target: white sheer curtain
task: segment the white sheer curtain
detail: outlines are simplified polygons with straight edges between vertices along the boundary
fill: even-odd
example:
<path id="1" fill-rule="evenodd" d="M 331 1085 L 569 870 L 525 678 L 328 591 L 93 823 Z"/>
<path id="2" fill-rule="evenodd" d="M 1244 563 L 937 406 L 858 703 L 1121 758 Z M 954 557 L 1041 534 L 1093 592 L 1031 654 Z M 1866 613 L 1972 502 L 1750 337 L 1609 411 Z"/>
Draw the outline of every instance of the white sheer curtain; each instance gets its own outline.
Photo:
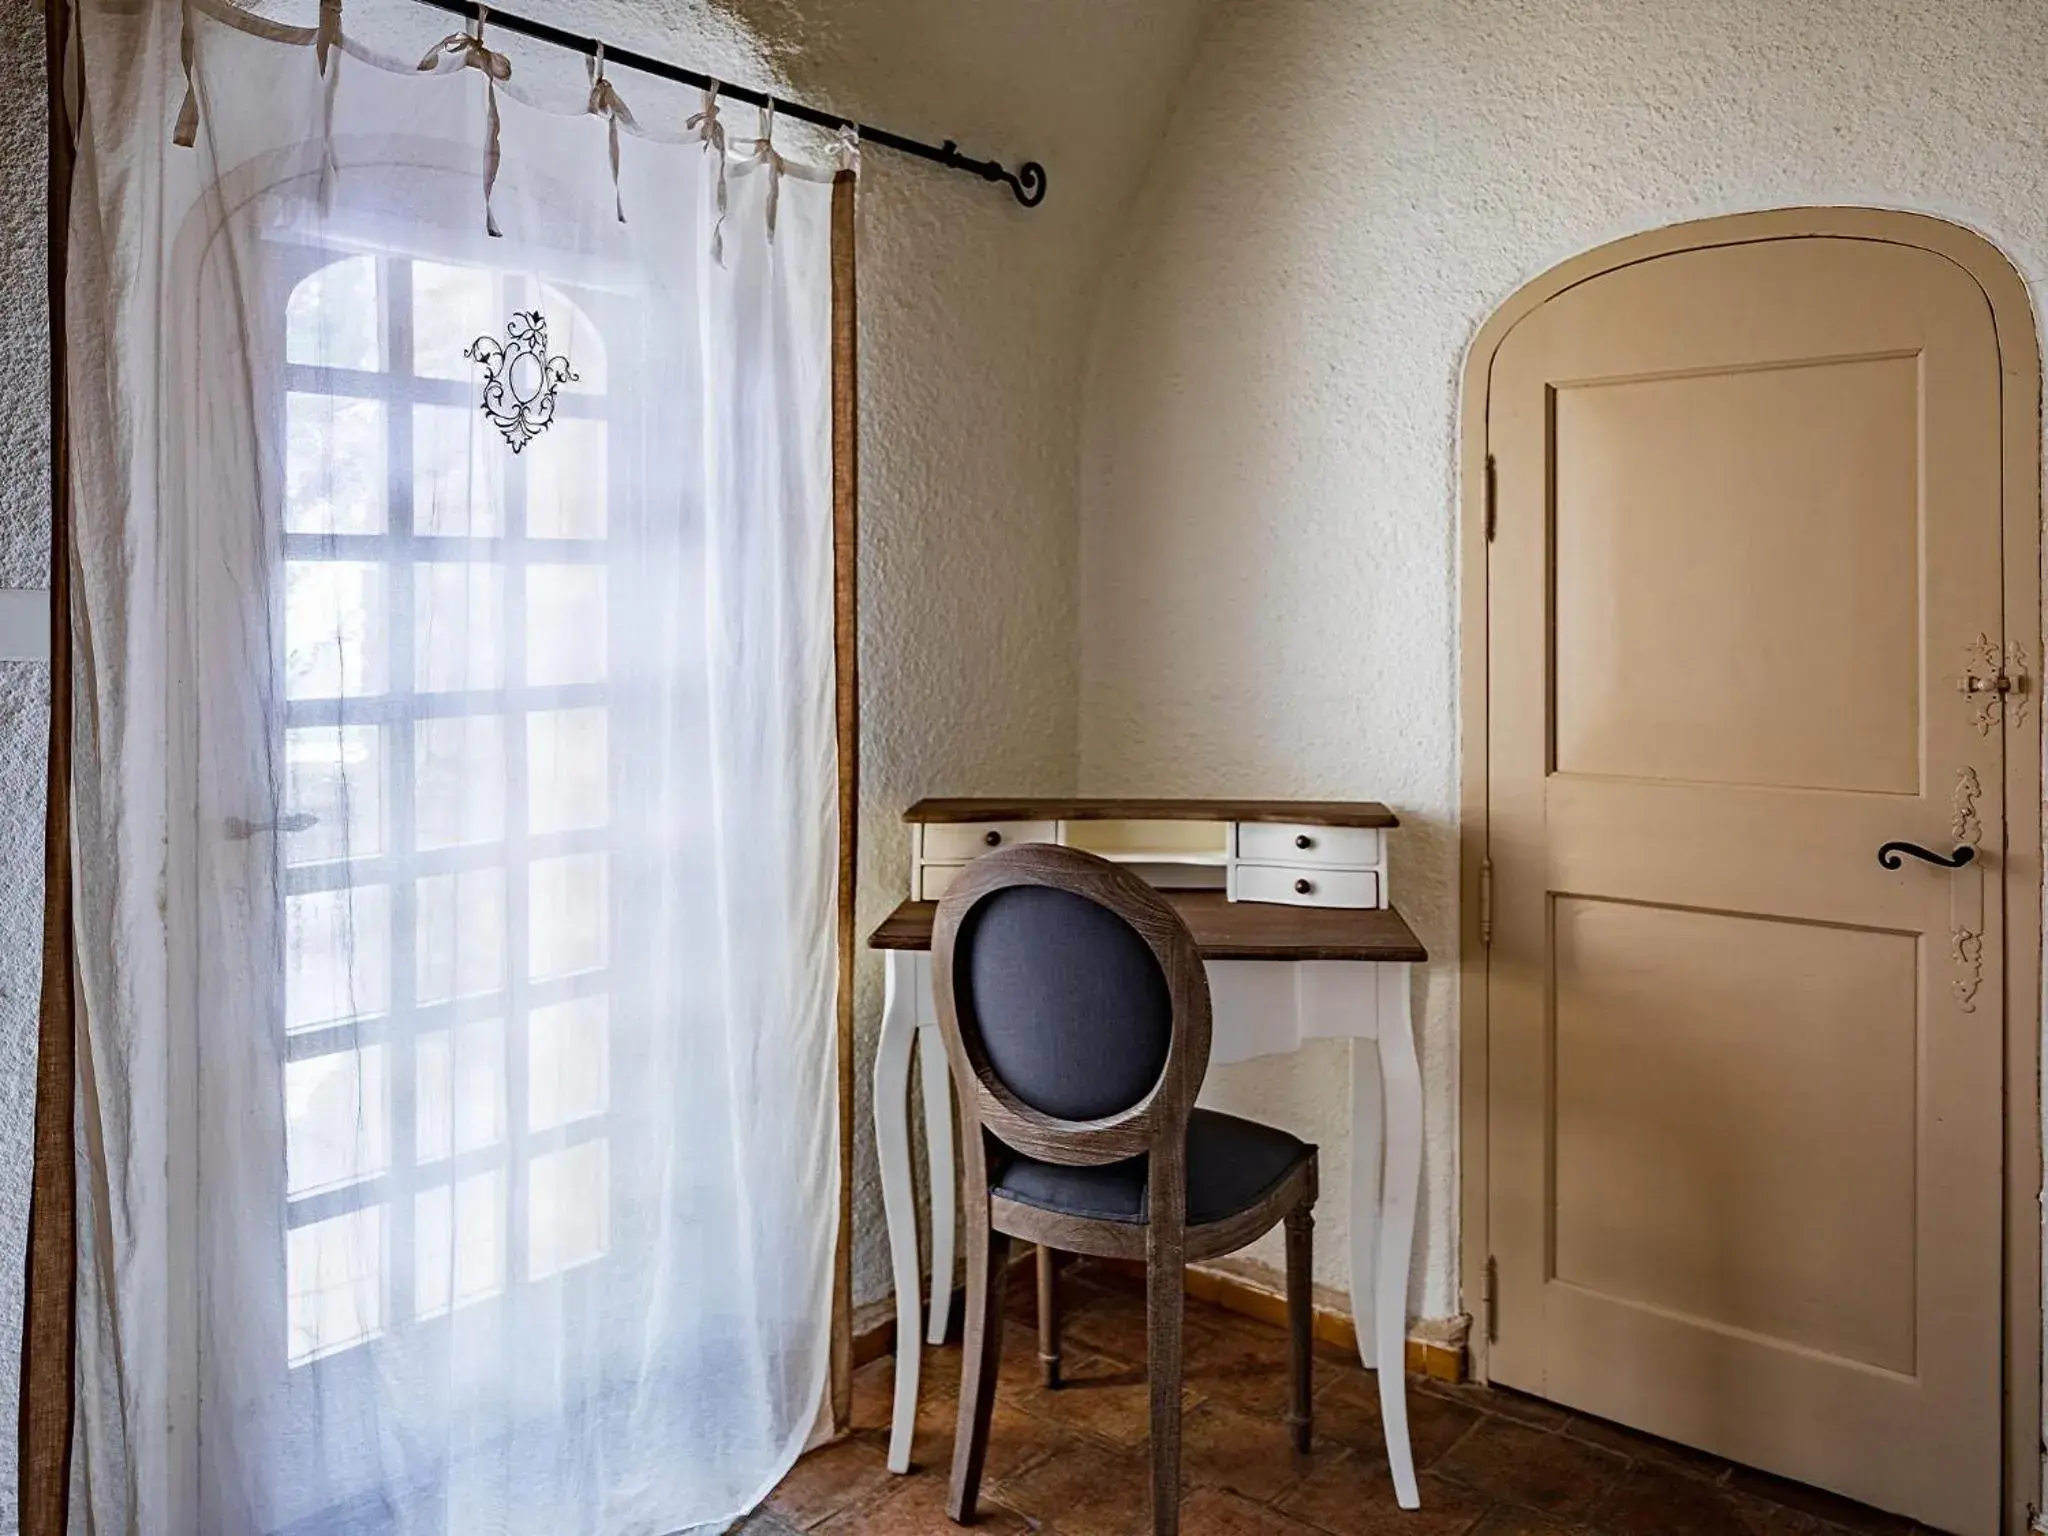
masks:
<path id="1" fill-rule="evenodd" d="M 300 30 L 214 3 L 84 0 L 81 172 L 68 299 L 78 457 L 81 953 L 85 1006 L 79 1530 L 187 1533 L 650 1533 L 721 1528 L 771 1488 L 809 1436 L 827 1390 L 837 1162 L 833 1056 L 835 819 L 830 498 L 829 177 L 759 152 L 751 108 L 685 126 L 705 102 L 624 77 L 563 104 L 522 100 L 516 43 L 453 39 L 430 58 L 379 59 L 330 2 Z"/>

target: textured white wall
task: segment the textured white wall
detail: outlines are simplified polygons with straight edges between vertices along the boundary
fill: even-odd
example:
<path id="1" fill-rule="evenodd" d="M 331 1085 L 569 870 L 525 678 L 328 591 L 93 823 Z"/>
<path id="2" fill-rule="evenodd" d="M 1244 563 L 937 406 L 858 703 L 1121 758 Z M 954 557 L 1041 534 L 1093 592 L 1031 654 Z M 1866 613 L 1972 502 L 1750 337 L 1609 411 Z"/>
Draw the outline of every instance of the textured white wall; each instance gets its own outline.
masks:
<path id="1" fill-rule="evenodd" d="M 1981 230 L 2009 254 L 2039 297 L 2048 270 L 2048 8 L 2032 0 L 1375 0 L 1224 0 L 1125 234 L 1094 338 L 1086 404 L 1082 493 L 1082 784 L 1085 790 L 1384 797 L 1404 815 L 1392 855 L 1395 898 L 1439 959 L 1417 989 L 1427 1115 L 1424 1228 L 1413 1299 L 1425 1317 L 1456 1311 L 1456 431 L 1459 372 L 1475 329 L 1521 283 L 1574 253 L 1629 233 L 1690 218 L 1780 205 L 1848 202 L 1932 211 Z M 1320 1278 L 1343 1280 L 1346 1093 L 1336 1046 L 1295 1059 L 1215 1072 L 1211 1100 L 1315 1131 L 1329 1170 L 1318 1226 Z"/>

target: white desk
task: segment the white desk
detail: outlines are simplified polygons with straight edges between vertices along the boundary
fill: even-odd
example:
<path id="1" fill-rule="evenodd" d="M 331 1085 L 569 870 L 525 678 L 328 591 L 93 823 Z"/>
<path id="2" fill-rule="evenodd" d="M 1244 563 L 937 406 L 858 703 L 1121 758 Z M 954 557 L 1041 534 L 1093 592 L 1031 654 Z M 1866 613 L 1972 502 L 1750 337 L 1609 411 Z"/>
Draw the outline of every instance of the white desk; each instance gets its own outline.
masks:
<path id="1" fill-rule="evenodd" d="M 935 1282 L 926 1337 L 935 1345 L 946 1338 L 955 1252 L 956 1196 L 951 1083 L 932 997 L 929 948 L 935 896 L 973 853 L 1019 841 L 1066 842 L 1118 857 L 1163 887 L 1192 930 L 1207 964 L 1213 1003 L 1212 1064 L 1295 1051 L 1305 1040 L 1351 1040 L 1351 1295 L 1361 1359 L 1377 1372 L 1390 1466 L 1400 1506 L 1419 1507 L 1405 1399 L 1406 1293 L 1417 1206 L 1422 1145 L 1420 1076 L 1412 1032 L 1410 966 L 1427 955 L 1386 899 L 1383 831 L 1396 823 L 1383 806 L 1309 803 L 1055 801 L 928 801 L 906 813 L 916 827 L 911 890 L 927 900 L 905 902 L 869 940 L 887 955 L 886 999 L 874 1077 L 876 1137 L 898 1310 L 895 1391 L 888 1465 L 908 1472 L 919 1376 L 920 1264 L 912 1180 L 908 1091 L 913 1041 L 918 1048 L 926 1114 Z M 1231 899 L 1253 889 L 1263 899 Z"/>

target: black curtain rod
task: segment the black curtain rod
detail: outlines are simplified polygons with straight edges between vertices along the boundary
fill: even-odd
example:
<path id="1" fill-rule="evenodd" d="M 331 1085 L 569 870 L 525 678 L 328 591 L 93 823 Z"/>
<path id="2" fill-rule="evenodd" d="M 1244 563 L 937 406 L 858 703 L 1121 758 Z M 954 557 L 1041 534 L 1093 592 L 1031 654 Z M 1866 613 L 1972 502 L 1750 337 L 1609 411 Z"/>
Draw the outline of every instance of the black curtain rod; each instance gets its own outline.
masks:
<path id="1" fill-rule="evenodd" d="M 879 145 L 994 182 L 1006 182 L 1021 205 L 1035 208 L 1046 195 L 1046 171 L 1038 161 L 1027 161 L 1014 173 L 996 160 L 977 160 L 961 154 L 955 141 L 949 140 L 938 146 L 777 97 L 772 102 L 777 112 L 829 130 L 854 125 L 864 143 Z M 772 101 L 767 93 L 714 80 L 703 73 L 604 43 L 605 61 L 657 77 L 709 91 L 716 83 L 719 95 L 764 108 Z M 487 24 L 581 54 L 594 55 L 600 42 L 511 12 L 488 8 Z M 474 21 L 485 21 L 485 7 L 472 0 L 418 0 L 424 5 Z"/>

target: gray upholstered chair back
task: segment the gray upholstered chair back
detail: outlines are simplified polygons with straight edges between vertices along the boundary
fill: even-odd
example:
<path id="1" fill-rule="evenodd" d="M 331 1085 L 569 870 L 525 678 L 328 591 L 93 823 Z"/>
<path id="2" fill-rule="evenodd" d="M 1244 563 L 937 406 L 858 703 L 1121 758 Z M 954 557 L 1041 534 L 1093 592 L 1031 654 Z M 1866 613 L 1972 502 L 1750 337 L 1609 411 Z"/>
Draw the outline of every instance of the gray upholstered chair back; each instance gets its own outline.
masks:
<path id="1" fill-rule="evenodd" d="M 976 905 L 962 924 L 954 957 L 954 983 L 961 1030 L 976 1040 L 993 1076 L 1023 1104 L 1061 1121 L 1093 1121 L 1128 1111 L 1150 1095 L 1164 1069 L 1172 1034 L 1172 1007 L 1161 967 L 1142 937 L 1126 920 L 1085 896 L 1057 888 L 1025 885 L 997 891 Z"/>
<path id="2" fill-rule="evenodd" d="M 1145 1152 L 1156 1136 L 1179 1139 L 1207 1064 L 1211 1024 L 1207 980 L 1191 933 L 1166 899 L 1129 871 L 1088 853 L 1046 845 L 1022 845 L 977 859 L 949 888 L 934 926 L 934 983 L 943 1031 L 964 1104 L 998 1140 L 1038 1158 L 1066 1164 L 1095 1164 Z"/>

